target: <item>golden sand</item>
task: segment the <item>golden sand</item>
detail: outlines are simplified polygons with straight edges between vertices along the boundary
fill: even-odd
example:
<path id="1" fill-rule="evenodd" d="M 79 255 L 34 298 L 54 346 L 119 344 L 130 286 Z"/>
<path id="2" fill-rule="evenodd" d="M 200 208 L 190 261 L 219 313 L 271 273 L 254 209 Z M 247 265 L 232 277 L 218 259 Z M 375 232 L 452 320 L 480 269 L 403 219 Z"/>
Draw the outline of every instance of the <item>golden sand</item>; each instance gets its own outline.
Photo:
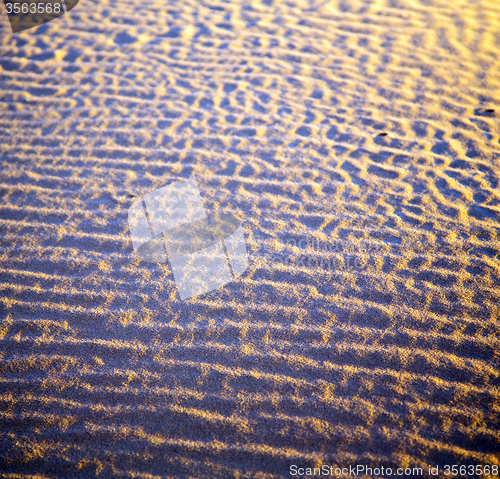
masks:
<path id="1" fill-rule="evenodd" d="M 291 464 L 303 466 L 368 464 L 372 467 L 414 467 L 443 466 L 500 463 L 499 182 L 500 2 L 480 0 L 316 1 L 184 2 L 82 1 L 71 13 L 39 28 L 11 35 L 3 6 L 0 30 L 0 161 L 0 476 L 9 478 L 100 477 L 160 478 L 288 478 Z M 251 265 L 240 279 L 201 297 L 181 302 L 169 265 L 143 263 L 133 255 L 126 213 L 135 198 L 171 182 L 195 177 L 208 211 L 236 214 L 243 224 Z"/>

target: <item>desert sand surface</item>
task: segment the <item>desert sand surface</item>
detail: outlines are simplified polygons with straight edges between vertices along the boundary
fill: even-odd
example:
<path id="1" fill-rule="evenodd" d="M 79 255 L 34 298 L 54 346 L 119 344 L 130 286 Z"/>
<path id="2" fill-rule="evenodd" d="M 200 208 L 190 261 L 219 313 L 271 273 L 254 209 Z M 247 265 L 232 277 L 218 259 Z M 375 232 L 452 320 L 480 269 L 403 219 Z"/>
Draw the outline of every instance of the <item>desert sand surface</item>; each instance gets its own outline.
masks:
<path id="1" fill-rule="evenodd" d="M 0 37 L 0 472 L 1 478 L 288 478 L 291 466 L 424 467 L 439 466 L 443 478 L 445 465 L 500 465 L 500 351 L 499 183 L 500 3 L 492 0 L 199 1 L 82 1 L 71 13 L 34 29 L 12 35 L 3 4 Z M 126 214 L 134 199 L 176 181 L 195 177 L 207 211 L 235 214 L 242 223 L 250 266 L 238 279 L 210 293 L 181 302 L 169 265 L 143 262 L 134 254 Z"/>

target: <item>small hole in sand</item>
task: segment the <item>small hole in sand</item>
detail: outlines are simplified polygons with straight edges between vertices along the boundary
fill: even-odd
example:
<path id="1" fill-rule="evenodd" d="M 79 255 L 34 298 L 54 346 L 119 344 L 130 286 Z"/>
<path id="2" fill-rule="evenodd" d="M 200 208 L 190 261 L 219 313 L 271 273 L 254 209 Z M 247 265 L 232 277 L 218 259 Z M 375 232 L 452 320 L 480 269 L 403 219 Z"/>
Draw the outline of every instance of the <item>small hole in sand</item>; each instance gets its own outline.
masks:
<path id="1" fill-rule="evenodd" d="M 495 109 L 491 108 L 481 108 L 483 109 L 476 110 L 476 114 L 481 115 L 491 115 L 495 114 Z"/>

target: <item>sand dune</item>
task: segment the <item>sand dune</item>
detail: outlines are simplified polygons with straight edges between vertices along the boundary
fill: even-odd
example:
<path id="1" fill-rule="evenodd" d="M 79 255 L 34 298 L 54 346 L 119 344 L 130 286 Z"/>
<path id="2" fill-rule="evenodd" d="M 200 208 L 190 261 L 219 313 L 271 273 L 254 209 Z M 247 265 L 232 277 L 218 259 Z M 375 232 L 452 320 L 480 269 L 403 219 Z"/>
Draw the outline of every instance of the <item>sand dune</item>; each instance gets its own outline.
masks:
<path id="1" fill-rule="evenodd" d="M 38 28 L 12 35 L 4 11 L 0 33 L 0 159 L 0 470 L 3 477 L 290 478 L 289 466 L 364 464 L 397 468 L 500 463 L 499 180 L 500 5 L 495 1 L 389 0 L 374 1 L 128 2 L 83 0 L 70 14 Z M 144 263 L 133 254 L 126 214 L 134 199 L 170 182 L 196 177 L 207 211 L 235 214 L 242 222 L 251 266 L 238 280 L 203 296 L 181 302 L 169 265 Z"/>

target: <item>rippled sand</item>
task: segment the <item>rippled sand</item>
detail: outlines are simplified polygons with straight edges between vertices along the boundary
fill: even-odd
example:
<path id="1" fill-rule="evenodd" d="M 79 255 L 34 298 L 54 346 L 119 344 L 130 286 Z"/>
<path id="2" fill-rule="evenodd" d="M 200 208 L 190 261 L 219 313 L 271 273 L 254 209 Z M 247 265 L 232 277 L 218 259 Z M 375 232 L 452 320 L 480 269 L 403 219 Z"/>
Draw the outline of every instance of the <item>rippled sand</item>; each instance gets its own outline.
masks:
<path id="1" fill-rule="evenodd" d="M 455 464 L 500 464 L 499 181 L 500 3 L 482 0 L 450 2 L 442 0 L 189 2 L 82 1 L 69 15 L 33 30 L 11 35 L 3 13 L 0 34 L 0 199 L 0 469 L 2 477 L 287 478 L 290 466 L 369 464 L 397 467 Z M 169 266 L 143 263 L 133 255 L 126 213 L 135 198 L 173 181 L 196 177 L 208 211 L 234 213 L 243 223 L 251 265 L 240 279 L 209 294 L 181 302 Z"/>

